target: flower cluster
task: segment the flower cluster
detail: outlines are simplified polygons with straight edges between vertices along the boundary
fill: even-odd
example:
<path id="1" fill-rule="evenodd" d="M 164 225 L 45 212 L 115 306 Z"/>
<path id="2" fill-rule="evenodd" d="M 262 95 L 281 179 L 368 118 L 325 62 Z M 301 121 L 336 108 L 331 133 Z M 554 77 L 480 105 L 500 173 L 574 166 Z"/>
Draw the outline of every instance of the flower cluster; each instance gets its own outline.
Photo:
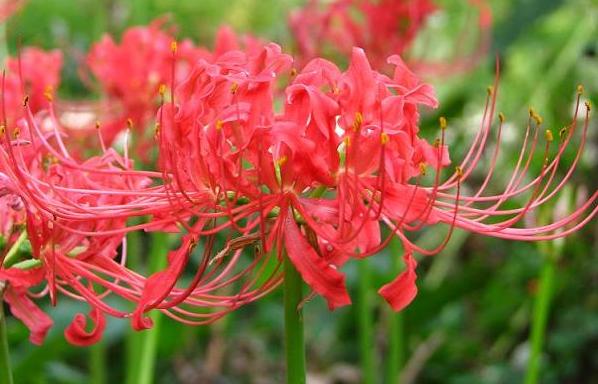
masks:
<path id="1" fill-rule="evenodd" d="M 153 139 L 159 153 L 155 170 L 136 170 L 129 154 L 129 134 L 125 134 L 123 155 L 107 144 L 102 126 L 94 132 L 101 144 L 98 155 L 85 159 L 69 145 L 68 133 L 57 117 L 48 79 L 34 80 L 39 73 L 32 69 L 18 77 L 24 84 L 31 75 L 30 96 L 2 85 L 3 104 L 11 103 L 10 114 L 4 113 L 0 139 L 0 196 L 26 228 L 21 234 L 11 221 L 9 238 L 15 243 L 26 236 L 32 246 L 32 259 L 25 265 L 10 254 L 3 255 L 0 276 L 10 310 L 32 330 L 32 342 L 41 342 L 52 321 L 30 300 L 48 295 L 54 304 L 59 293 L 88 303 L 94 327 L 87 329 L 84 315 L 79 314 L 65 332 L 69 341 L 83 346 L 100 339 L 107 315 L 129 319 L 136 330 L 152 327 L 148 312 L 155 309 L 187 324 L 206 324 L 273 291 L 283 280 L 282 263 L 287 257 L 311 289 L 326 300 L 331 310 L 351 303 L 341 267 L 350 260 L 373 256 L 396 237 L 403 245 L 404 271 L 378 291 L 395 311 L 406 307 L 417 294 L 414 252 L 429 255 L 441 252 L 456 227 L 485 235 L 516 240 L 545 240 L 565 236 L 589 222 L 597 214 L 598 191 L 568 216 L 548 225 L 524 228 L 519 225 L 526 214 L 555 197 L 568 182 L 584 148 L 590 108 L 587 104 L 583 127 L 577 127 L 582 89 L 578 91 L 576 114 L 556 143 L 551 131 L 543 132 L 541 116 L 531 110 L 520 157 L 502 193 L 487 193 L 497 162 L 504 116 L 495 117 L 497 84 L 489 92 L 481 128 L 464 159 L 444 178 L 441 173 L 451 163 L 445 139 L 447 120 L 440 119 L 439 138 L 431 144 L 419 135 L 420 107 L 435 108 L 438 104 L 432 87 L 419 79 L 396 54 L 387 58 L 394 71 L 390 76 L 373 69 L 363 49 L 353 47 L 346 71 L 323 58 L 314 58 L 297 70 L 292 57 L 275 44 L 250 40 L 242 50 L 230 30 L 222 29 L 214 52 L 195 47 L 190 43 L 175 44 L 157 25 L 128 31 L 119 46 L 107 38 L 92 49 L 88 62 L 110 96 L 118 99 L 142 127 L 153 115 L 156 123 Z M 127 266 L 126 233 L 139 230 L 180 233 L 180 245 L 166 256 L 167 268 L 147 277 Z M 468 194 L 463 187 L 477 166 L 495 133 L 497 140 L 486 176 L 478 189 Z M 423 249 L 410 239 L 412 233 L 431 225 L 448 227 L 445 238 L 435 249 Z M 578 131 L 581 137 L 575 158 L 559 181 L 562 156 Z M 527 176 L 535 157 L 544 163 L 538 176 Z M 504 208 L 505 203 L 526 195 L 528 200 L 520 208 Z M 536 151 L 543 136 L 546 144 L 538 157 Z M 131 46 L 144 46 L 131 56 Z M 121 300 L 107 302 L 107 296 L 118 296 Z M 130 218 L 140 218 L 140 224 L 130 224 Z"/>

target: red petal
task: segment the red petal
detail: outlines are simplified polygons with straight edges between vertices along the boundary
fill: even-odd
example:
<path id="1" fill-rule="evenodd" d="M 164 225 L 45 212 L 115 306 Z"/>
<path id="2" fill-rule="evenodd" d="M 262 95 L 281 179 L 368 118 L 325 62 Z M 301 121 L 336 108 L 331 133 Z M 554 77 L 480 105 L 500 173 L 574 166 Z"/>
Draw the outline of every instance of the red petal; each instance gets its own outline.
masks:
<path id="1" fill-rule="evenodd" d="M 45 313 L 23 292 L 16 291 L 9 286 L 4 296 L 5 301 L 9 304 L 11 312 L 13 315 L 24 323 L 30 331 L 30 341 L 34 344 L 41 345 L 48 331 L 53 323 L 52 319 Z"/>
<path id="2" fill-rule="evenodd" d="M 415 283 L 417 276 L 415 270 L 417 263 L 413 256 L 411 251 L 406 251 L 403 258 L 405 263 L 406 269 L 391 282 L 383 286 L 378 292 L 390 305 L 394 311 L 399 311 L 401 310 L 411 303 L 417 294 L 417 287 Z"/>
<path id="3" fill-rule="evenodd" d="M 291 214 L 289 214 L 285 220 L 285 229 L 284 236 L 285 246 L 288 256 L 306 283 L 326 299 L 330 310 L 346 305 L 350 304 L 351 302 L 346 289 L 344 275 L 338 271 L 323 258 L 317 254 L 301 233 Z"/>
<path id="4" fill-rule="evenodd" d="M 106 324 L 105 318 L 102 312 L 97 308 L 93 308 L 89 313 L 89 317 L 93 323 L 93 328 L 89 331 L 86 330 L 87 321 L 84 314 L 78 313 L 65 331 L 65 336 L 68 342 L 75 345 L 82 346 L 88 346 L 94 344 L 100 340 L 103 334 Z"/>

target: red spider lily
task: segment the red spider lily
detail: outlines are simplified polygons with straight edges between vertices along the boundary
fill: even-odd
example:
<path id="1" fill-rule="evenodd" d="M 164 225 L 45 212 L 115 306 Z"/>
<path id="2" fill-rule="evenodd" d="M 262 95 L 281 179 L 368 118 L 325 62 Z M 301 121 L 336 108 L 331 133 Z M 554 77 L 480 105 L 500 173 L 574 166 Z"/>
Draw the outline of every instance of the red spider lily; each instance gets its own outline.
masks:
<path id="1" fill-rule="evenodd" d="M 318 0 L 310 0 L 306 6 L 292 13 L 289 19 L 289 24 L 297 43 L 300 58 L 304 62 L 316 57 L 336 53 L 342 56 L 350 54 L 352 47 L 357 46 L 365 49 L 375 67 L 383 69 L 386 65 L 386 58 L 391 54 L 402 54 L 408 50 L 420 30 L 424 27 L 427 20 L 438 8 L 431 0 L 336 0 L 324 3 Z M 479 10 L 479 29 L 481 36 L 480 45 L 471 57 L 460 57 L 447 63 L 437 63 L 417 60 L 409 64 L 419 72 L 425 71 L 439 74 L 449 71 L 463 71 L 478 61 L 488 49 L 489 30 L 491 26 L 491 12 L 486 2 L 478 0 L 470 0 L 471 5 Z"/>
<path id="2" fill-rule="evenodd" d="M 432 145 L 419 136 L 419 105 L 435 107 L 437 103 L 432 87 L 420 81 L 396 55 L 388 58 L 395 71 L 391 77 L 373 70 L 362 49 L 354 49 L 346 72 L 327 60 L 313 59 L 298 73 L 292 69 L 292 59 L 273 43 L 242 51 L 232 50 L 194 63 L 184 81 L 173 84 L 171 99 L 165 104 L 163 87 L 157 89 L 162 105 L 157 115 L 158 172 L 133 171 L 126 148 L 124 157 L 104 148 L 102 155 L 82 162 L 68 153 L 59 124 L 50 112 L 49 122 L 34 118 L 26 102 L 26 134 L 8 128 L 3 132 L 0 165 L 6 171 L 11 191 L 22 199 L 27 215 L 27 230 L 51 297 L 58 291 L 89 302 L 97 330 L 102 330 L 104 314 L 131 318 L 134 329 L 152 326 L 145 314 L 154 308 L 186 324 L 206 324 L 270 292 L 283 281 L 281 266 L 285 252 L 306 283 L 333 309 L 351 303 L 340 267 L 352 258 L 365 258 L 382 250 L 395 235 L 404 244 L 405 271 L 378 291 L 396 311 L 406 306 L 417 295 L 414 252 L 427 255 L 441 252 L 456 227 L 495 237 L 517 240 L 544 240 L 568 235 L 596 216 L 597 191 L 573 213 L 549 225 L 529 228 L 517 227 L 525 215 L 556 196 L 569 179 L 583 150 L 589 118 L 589 104 L 582 130 L 578 127 L 577 112 L 553 153 L 554 137 L 547 132 L 541 172 L 529 181 L 527 176 L 541 132 L 541 117 L 532 112 L 519 160 L 503 193 L 486 193 L 497 163 L 503 118 L 501 114 L 496 130 L 497 142 L 485 180 L 475 193 L 466 196 L 461 185 L 471 176 L 494 134 L 496 91 L 490 91 L 482 124 L 469 153 L 445 182 L 440 172 L 450 163 L 445 140 L 446 120 L 441 120 L 441 137 Z M 126 232 L 140 229 L 184 232 L 180 246 L 168 254 L 168 267 L 147 279 L 126 268 L 125 257 L 117 261 L 116 250 Z M 446 237 L 435 249 L 426 250 L 411 241 L 408 234 L 438 223 L 449 227 Z M 557 173 L 564 152 L 578 130 L 582 131 L 576 159 L 557 182 Z M 68 331 L 69 340 L 82 343 L 99 339 L 100 331 L 85 333 L 84 318 L 78 317 Z M 103 299 L 109 292 L 138 305 L 132 314 L 112 307 Z M 523 208 L 503 209 L 504 202 L 529 194 Z M 276 105 L 277 88 L 285 78 L 290 78 L 280 110 Z M 152 216 L 150 222 L 126 228 L 125 220 L 133 216 Z M 432 186 L 422 185 L 427 168 L 434 171 Z M 171 50 L 171 70 L 176 68 L 177 50 Z M 51 156 L 51 166 L 43 167 L 43 156 Z M 224 235 L 224 245 L 220 247 L 216 234 Z M 27 152 L 36 154 L 27 162 Z M 192 269 L 190 281 L 183 278 Z M 383 237 L 385 226 L 390 234 Z"/>

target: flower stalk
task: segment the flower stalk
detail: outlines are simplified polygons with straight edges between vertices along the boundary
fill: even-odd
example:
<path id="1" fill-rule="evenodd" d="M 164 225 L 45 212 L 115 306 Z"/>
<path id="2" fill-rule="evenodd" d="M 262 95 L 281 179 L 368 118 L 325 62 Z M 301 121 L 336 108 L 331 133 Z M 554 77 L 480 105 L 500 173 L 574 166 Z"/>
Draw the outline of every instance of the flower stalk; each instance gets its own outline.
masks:
<path id="1" fill-rule="evenodd" d="M 373 346 L 374 335 L 372 310 L 370 304 L 371 280 L 371 272 L 367 259 L 363 259 L 358 265 L 358 272 L 359 276 L 358 287 L 358 298 L 359 304 L 357 308 L 358 313 L 359 340 L 361 355 L 361 364 L 362 382 L 366 384 L 374 384 L 376 381 L 376 370 L 374 360 L 374 344 Z"/>
<path id="2" fill-rule="evenodd" d="M 285 330 L 286 378 L 287 384 L 302 384 L 306 383 L 306 374 L 304 328 L 302 312 L 300 308 L 303 294 L 303 283 L 300 275 L 289 258 L 284 256 L 284 308 Z"/>
<path id="3" fill-rule="evenodd" d="M 5 286 L 5 282 L 0 282 L 0 384 L 13 384 L 13 380 L 12 373 L 9 350 L 7 336 L 7 332 L 6 321 L 3 308 L 3 302 L 2 297 L 4 292 Z"/>

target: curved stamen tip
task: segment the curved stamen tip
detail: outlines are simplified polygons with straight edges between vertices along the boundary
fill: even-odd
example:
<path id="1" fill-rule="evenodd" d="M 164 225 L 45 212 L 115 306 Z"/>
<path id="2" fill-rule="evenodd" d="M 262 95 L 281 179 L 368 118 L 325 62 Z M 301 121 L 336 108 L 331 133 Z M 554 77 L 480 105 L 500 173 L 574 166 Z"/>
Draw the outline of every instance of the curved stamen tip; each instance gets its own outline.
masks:
<path id="1" fill-rule="evenodd" d="M 216 120 L 215 125 L 215 127 L 216 131 L 220 131 L 223 127 L 223 123 L 222 120 Z"/>
<path id="2" fill-rule="evenodd" d="M 4 125 L 0 125 L 0 136 L 3 136 L 4 135 L 6 131 L 6 127 Z"/>
<path id="3" fill-rule="evenodd" d="M 166 85 L 164 84 L 160 84 L 159 89 L 158 87 L 158 92 L 161 97 L 165 97 L 164 96 L 166 92 Z"/>
<path id="4" fill-rule="evenodd" d="M 584 86 L 580 84 L 577 87 L 577 93 L 578 95 L 582 95 L 584 92 Z"/>
<path id="5" fill-rule="evenodd" d="M 488 86 L 487 88 L 487 92 L 488 96 L 491 96 L 494 92 L 494 86 Z"/>
<path id="6" fill-rule="evenodd" d="M 591 111 L 592 107 L 591 103 L 588 99 L 588 101 L 585 101 L 585 104 L 587 111 Z"/>
<path id="7" fill-rule="evenodd" d="M 15 138 L 18 138 L 20 135 L 20 130 L 18 127 L 14 129 L 14 133 L 13 133 Z"/>
<path id="8" fill-rule="evenodd" d="M 456 166 L 455 169 L 455 173 L 458 179 L 461 179 L 463 175 L 463 171 L 461 167 L 460 166 Z"/>
<path id="9" fill-rule="evenodd" d="M 554 139 L 552 131 L 549 129 L 548 128 L 545 132 L 545 138 L 547 142 L 552 142 Z"/>
<path id="10" fill-rule="evenodd" d="M 23 107 L 27 107 L 27 106 L 29 102 L 29 95 L 25 95 L 23 99 Z"/>
<path id="11" fill-rule="evenodd" d="M 447 121 L 446 117 L 442 116 L 439 119 L 439 125 L 441 130 L 445 130 L 447 127 Z"/>
<path id="12" fill-rule="evenodd" d="M 291 68 L 290 75 L 291 77 L 295 77 L 296 76 L 298 72 L 296 68 L 292 67 L 294 68 Z"/>
<path id="13" fill-rule="evenodd" d="M 233 94 L 234 94 L 238 91 L 239 85 L 237 84 L 239 83 L 233 82 L 230 88 L 230 92 Z"/>
<path id="14" fill-rule="evenodd" d="M 506 118 L 505 119 L 505 114 L 502 112 L 501 112 L 498 114 L 499 120 L 502 124 L 503 122 L 504 124 L 504 122 Z"/>
<path id="15" fill-rule="evenodd" d="M 178 48 L 177 42 L 176 41 L 172 41 L 170 46 L 172 53 L 176 53 Z"/>
<path id="16" fill-rule="evenodd" d="M 353 124 L 353 129 L 354 131 L 358 131 L 361 127 L 363 123 L 363 116 L 361 112 L 356 112 Z"/>
<path id="17" fill-rule="evenodd" d="M 101 125 L 100 121 L 96 121 L 95 123 L 95 127 L 98 131 L 101 127 Z"/>
<path id="18" fill-rule="evenodd" d="M 128 128 L 131 129 L 133 128 L 133 120 L 130 118 L 128 118 L 126 122 Z"/>

